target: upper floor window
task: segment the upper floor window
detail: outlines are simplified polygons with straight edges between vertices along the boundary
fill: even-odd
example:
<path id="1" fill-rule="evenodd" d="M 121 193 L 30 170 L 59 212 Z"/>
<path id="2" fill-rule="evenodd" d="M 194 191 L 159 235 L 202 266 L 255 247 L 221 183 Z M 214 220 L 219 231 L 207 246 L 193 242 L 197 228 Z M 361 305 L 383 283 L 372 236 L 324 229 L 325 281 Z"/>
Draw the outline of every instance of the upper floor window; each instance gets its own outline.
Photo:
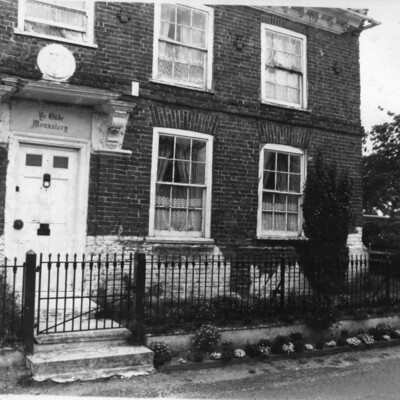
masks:
<path id="1" fill-rule="evenodd" d="M 153 143 L 152 178 L 150 209 L 150 227 L 149 232 L 150 236 L 191 237 L 209 237 L 210 233 L 212 158 L 212 137 L 198 133 L 165 128 L 159 129 L 155 128 Z"/>
<path id="2" fill-rule="evenodd" d="M 40 37 L 51 38 L 59 41 L 83 44 L 93 44 L 93 28 L 94 1 L 68 0 L 19 0 L 19 11 L 18 32 Z"/>
<path id="3" fill-rule="evenodd" d="M 307 85 L 306 62 L 306 36 L 301 34 L 278 27 L 266 24 L 262 24 L 261 35 L 262 54 L 261 77 L 261 94 L 263 102 L 276 104 L 303 109 L 307 107 L 306 89 Z"/>
<path id="4" fill-rule="evenodd" d="M 305 168 L 304 163 L 304 155 L 302 151 L 294 147 L 270 144 L 265 146 L 261 151 L 260 164 L 258 232 L 258 237 L 294 237 L 300 234 L 302 227 L 302 221 L 301 208 Z"/>
<path id="5" fill-rule="evenodd" d="M 155 4 L 155 13 L 153 79 L 167 83 L 203 89 L 211 89 L 213 26 L 213 8 L 202 6 L 191 7 L 187 5 L 171 4 Z"/>

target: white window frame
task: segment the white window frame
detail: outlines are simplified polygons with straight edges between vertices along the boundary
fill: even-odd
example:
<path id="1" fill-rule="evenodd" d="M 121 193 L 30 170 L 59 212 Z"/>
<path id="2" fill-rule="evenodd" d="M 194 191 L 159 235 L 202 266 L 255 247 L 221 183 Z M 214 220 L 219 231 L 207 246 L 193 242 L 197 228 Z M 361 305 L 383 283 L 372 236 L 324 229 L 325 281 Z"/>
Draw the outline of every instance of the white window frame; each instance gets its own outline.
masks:
<path id="1" fill-rule="evenodd" d="M 206 78 L 205 85 L 198 85 L 171 80 L 164 80 L 158 77 L 158 66 L 159 40 L 161 24 L 161 3 L 156 3 L 154 6 L 154 24 L 153 47 L 153 67 L 152 80 L 155 82 L 181 87 L 189 88 L 197 90 L 203 90 L 210 91 L 212 88 L 212 76 L 213 56 L 214 12 L 213 8 L 201 5 L 193 5 L 188 3 L 184 4 L 178 4 L 189 8 L 203 11 L 208 13 L 207 28 L 207 40 L 206 44 L 207 50 L 207 61 L 205 65 L 206 69 Z"/>
<path id="2" fill-rule="evenodd" d="M 151 237 L 175 239 L 182 240 L 182 238 L 188 238 L 192 240 L 210 238 L 211 214 L 211 201 L 212 179 L 213 140 L 213 136 L 201 133 L 191 131 L 168 128 L 153 128 L 153 135 L 152 161 L 151 174 L 150 200 L 149 221 L 149 236 Z M 184 231 L 180 232 L 174 231 L 159 231 L 155 230 L 155 213 L 156 191 L 158 164 L 159 136 L 163 134 L 178 137 L 183 137 L 193 139 L 201 139 L 206 141 L 206 149 L 205 194 L 203 213 L 203 230 L 199 235 L 199 232 L 192 232 Z"/>
<path id="3" fill-rule="evenodd" d="M 15 30 L 15 33 L 29 36 L 50 39 L 54 41 L 67 43 L 71 43 L 89 47 L 98 47 L 94 42 L 94 14 L 95 0 L 86 0 L 86 7 L 87 23 L 86 32 L 87 41 L 83 42 L 72 39 L 43 34 L 29 31 L 25 31 L 26 0 L 18 0 L 18 26 Z M 51 0 L 36 0 L 39 2 L 46 4 L 53 4 Z M 69 28 L 60 24 L 54 23 L 52 24 L 49 23 L 48 25 Z M 71 0 L 71 8 L 73 8 L 73 0 Z M 46 22 L 45 20 L 37 22 Z M 66 0 L 66 4 L 69 2 Z"/>
<path id="4" fill-rule="evenodd" d="M 292 239 L 300 236 L 302 231 L 303 218 L 301 205 L 302 206 L 304 191 L 304 184 L 306 176 L 306 155 L 305 151 L 295 147 L 277 144 L 266 144 L 260 148 L 259 167 L 259 176 L 258 199 L 257 226 L 257 239 Z M 270 150 L 288 154 L 301 155 L 301 163 L 300 167 L 301 177 L 300 182 L 301 194 L 299 202 L 298 223 L 298 231 L 294 232 L 270 230 L 262 230 L 262 202 L 264 190 L 263 188 L 264 158 L 264 150 Z"/>
<path id="5" fill-rule="evenodd" d="M 261 103 L 278 105 L 290 108 L 303 109 L 307 109 L 307 89 L 308 85 L 307 72 L 307 36 L 287 29 L 264 23 L 262 23 L 261 26 Z M 302 72 L 301 99 L 301 104 L 292 103 L 269 98 L 267 95 L 265 85 L 265 71 L 266 49 L 266 37 L 265 33 L 269 31 L 293 37 L 302 41 Z"/>

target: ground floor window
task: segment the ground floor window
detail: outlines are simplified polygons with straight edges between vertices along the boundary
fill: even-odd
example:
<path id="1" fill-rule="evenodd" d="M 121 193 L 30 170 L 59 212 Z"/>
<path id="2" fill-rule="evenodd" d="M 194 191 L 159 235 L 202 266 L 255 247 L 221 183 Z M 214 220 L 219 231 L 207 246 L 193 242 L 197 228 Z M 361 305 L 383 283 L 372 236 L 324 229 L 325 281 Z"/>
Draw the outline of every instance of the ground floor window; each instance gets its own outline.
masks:
<path id="1" fill-rule="evenodd" d="M 301 211 L 301 207 L 304 179 L 304 154 L 302 150 L 289 146 L 271 144 L 267 144 L 261 149 L 260 160 L 259 183 L 259 196 L 258 227 L 257 231 L 258 237 L 289 236 L 298 236 L 301 231 L 302 220 Z"/>
<path id="2" fill-rule="evenodd" d="M 212 136 L 193 132 L 163 128 L 154 129 L 152 169 L 152 184 L 150 214 L 150 236 L 176 236 L 209 237 L 210 231 L 212 162 Z"/>

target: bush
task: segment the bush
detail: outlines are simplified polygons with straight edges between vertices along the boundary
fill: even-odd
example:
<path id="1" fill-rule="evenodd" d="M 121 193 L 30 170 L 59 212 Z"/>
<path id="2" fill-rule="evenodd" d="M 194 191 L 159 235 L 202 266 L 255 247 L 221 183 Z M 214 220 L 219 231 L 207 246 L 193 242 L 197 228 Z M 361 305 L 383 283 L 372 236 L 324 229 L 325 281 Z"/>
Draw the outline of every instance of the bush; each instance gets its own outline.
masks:
<path id="1" fill-rule="evenodd" d="M 218 330 L 215 326 L 211 325 L 202 325 L 194 334 L 193 342 L 196 349 L 205 352 L 210 352 L 214 350 L 220 339 L 220 334 Z"/>
<path id="2" fill-rule="evenodd" d="M 260 345 L 258 344 L 251 344 L 247 342 L 247 343 L 244 350 L 249 357 L 257 357 L 261 356 L 261 352 Z"/>
<path id="3" fill-rule="evenodd" d="M 166 343 L 162 342 L 155 342 L 150 345 L 150 349 L 154 352 L 154 366 L 157 367 L 162 365 L 171 360 L 171 351 L 169 347 Z"/>
<path id="4" fill-rule="evenodd" d="M 294 351 L 298 353 L 303 351 L 304 349 L 305 343 L 303 335 L 301 332 L 294 332 L 289 335 L 289 341 L 293 343 L 294 347 Z"/>
<path id="5" fill-rule="evenodd" d="M 231 360 L 234 356 L 234 350 L 235 350 L 234 346 L 232 342 L 228 341 L 229 342 L 223 342 L 221 345 L 221 359 L 226 362 Z"/>
<path id="6" fill-rule="evenodd" d="M 18 295 L 14 294 L 11 286 L 7 283 L 3 273 L 0 271 L 0 346 L 16 339 L 22 337 L 22 326 L 21 315 L 22 311 Z"/>
<path id="7" fill-rule="evenodd" d="M 307 320 L 314 326 L 324 329 L 330 326 L 335 322 L 334 315 L 334 299 L 343 290 L 347 268 L 348 257 L 347 238 L 351 227 L 352 219 L 351 201 L 352 197 L 352 185 L 347 173 L 339 174 L 337 167 L 333 164 L 329 165 L 325 164 L 322 155 L 318 154 L 314 167 L 309 169 L 304 191 L 303 211 L 304 221 L 303 228 L 308 241 L 298 248 L 302 270 L 312 286 L 315 297 L 316 312 Z"/>
<path id="8" fill-rule="evenodd" d="M 384 335 L 393 336 L 393 329 L 389 326 L 388 325 L 381 323 L 383 324 L 379 324 L 375 327 L 370 329 L 368 333 L 373 336 L 374 340 L 379 341 L 383 340 L 383 337 Z"/>
<path id="9" fill-rule="evenodd" d="M 347 338 L 342 336 L 341 337 L 340 336 L 336 342 L 337 346 L 342 347 L 347 345 L 347 340 L 346 342 Z"/>
<path id="10" fill-rule="evenodd" d="M 271 348 L 271 353 L 276 354 L 282 354 L 284 353 L 283 346 L 289 342 L 288 337 L 280 335 L 279 335 L 272 341 Z"/>

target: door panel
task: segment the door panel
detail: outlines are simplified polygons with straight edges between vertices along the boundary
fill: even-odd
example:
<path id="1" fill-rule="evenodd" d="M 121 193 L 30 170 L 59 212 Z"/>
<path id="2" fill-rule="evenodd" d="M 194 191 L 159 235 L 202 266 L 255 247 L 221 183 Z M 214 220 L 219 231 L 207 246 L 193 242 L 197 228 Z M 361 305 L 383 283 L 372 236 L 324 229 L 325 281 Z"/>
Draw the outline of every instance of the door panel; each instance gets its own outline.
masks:
<path id="1" fill-rule="evenodd" d="M 22 258 L 29 249 L 39 253 L 53 254 L 74 252 L 76 248 L 76 226 L 77 212 L 76 195 L 78 150 L 37 146 L 21 145 L 17 155 L 15 177 L 15 187 L 13 191 L 11 210 L 13 217 L 12 221 L 22 220 L 24 226 L 20 229 L 12 229 L 7 253 L 13 257 Z"/>

